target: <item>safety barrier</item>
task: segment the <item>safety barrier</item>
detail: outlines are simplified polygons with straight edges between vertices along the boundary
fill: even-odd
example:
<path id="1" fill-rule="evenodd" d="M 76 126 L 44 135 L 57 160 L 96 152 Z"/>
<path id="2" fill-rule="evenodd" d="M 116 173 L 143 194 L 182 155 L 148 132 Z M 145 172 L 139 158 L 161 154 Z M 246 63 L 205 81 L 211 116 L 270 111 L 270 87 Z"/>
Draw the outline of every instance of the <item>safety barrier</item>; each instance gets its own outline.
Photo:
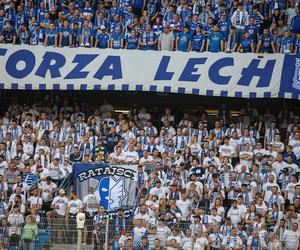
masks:
<path id="1" fill-rule="evenodd" d="M 52 219 L 52 226 L 48 226 L 45 222 L 41 221 L 38 225 L 38 234 L 34 243 L 30 249 L 38 250 L 49 249 L 75 249 L 78 244 L 78 231 L 75 217 L 72 219 L 56 219 Z M 105 223 L 101 224 L 94 224 L 94 219 L 87 219 L 85 222 L 85 226 L 81 233 L 82 240 L 79 245 L 81 250 L 85 250 L 94 249 L 105 250 L 106 239 L 108 243 L 108 249 L 110 249 L 118 244 L 118 247 L 123 247 L 119 245 L 119 240 L 120 234 L 118 234 L 113 220 L 109 220 L 109 225 L 107 228 Z M 0 237 L 0 249 L 18 250 L 22 249 L 23 241 L 18 237 L 10 237 L 5 241 L 2 235 Z M 171 221 L 166 221 L 166 224 L 171 228 L 175 226 L 178 228 L 180 234 L 183 236 L 185 230 L 191 228 L 192 232 L 194 227 L 191 227 L 191 222 L 187 222 L 183 221 L 175 223 Z M 132 230 L 134 226 L 131 219 L 123 232 L 128 237 L 133 237 Z M 246 242 L 247 238 L 245 238 L 244 243 L 246 248 Z M 118 249 L 117 247 L 112 249 Z M 208 230 L 208 235 L 210 231 Z"/>

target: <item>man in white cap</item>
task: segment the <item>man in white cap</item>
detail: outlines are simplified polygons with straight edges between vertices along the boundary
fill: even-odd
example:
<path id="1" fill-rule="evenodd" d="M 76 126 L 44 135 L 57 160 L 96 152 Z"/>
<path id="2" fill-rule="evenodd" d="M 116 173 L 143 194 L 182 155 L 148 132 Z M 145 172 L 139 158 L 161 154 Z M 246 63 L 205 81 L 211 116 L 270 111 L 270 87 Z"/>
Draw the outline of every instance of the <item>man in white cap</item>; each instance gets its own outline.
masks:
<path id="1" fill-rule="evenodd" d="M 103 49 L 108 48 L 109 44 L 109 41 L 110 37 L 108 33 L 106 31 L 106 27 L 103 25 L 101 25 L 100 28 L 101 31 L 97 35 L 95 43 L 95 47 L 97 47 Z"/>

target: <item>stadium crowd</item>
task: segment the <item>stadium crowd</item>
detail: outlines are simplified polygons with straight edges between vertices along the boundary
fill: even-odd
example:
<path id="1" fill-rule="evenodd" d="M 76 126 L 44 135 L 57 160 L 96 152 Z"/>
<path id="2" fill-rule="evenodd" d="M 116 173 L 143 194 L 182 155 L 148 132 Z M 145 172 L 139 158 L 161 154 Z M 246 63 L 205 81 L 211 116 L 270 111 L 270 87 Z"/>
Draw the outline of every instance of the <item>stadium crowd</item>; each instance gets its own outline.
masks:
<path id="1" fill-rule="evenodd" d="M 300 147 L 300 119 L 286 105 L 274 116 L 269 109 L 258 111 L 248 103 L 240 112 L 238 117 L 233 117 L 226 105 L 222 105 L 212 121 L 203 107 L 195 114 L 184 113 L 181 117 L 167 108 L 149 113 L 145 107 L 133 106 L 127 115 L 115 113 L 113 106 L 104 99 L 103 105 L 94 109 L 82 103 L 71 105 L 67 100 L 51 105 L 48 100 L 24 105 L 11 104 L 0 121 L 0 237 L 1 249 L 33 249 L 40 230 L 54 229 L 56 243 L 66 243 L 68 231 L 76 235 L 76 215 L 83 211 L 89 224 L 85 225 L 82 244 L 90 244 L 92 236 L 96 249 L 103 249 L 108 214 L 93 193 L 93 188 L 88 188 L 88 194 L 81 201 L 71 187 L 61 189 L 63 181 L 72 179 L 72 162 L 106 162 L 116 164 L 137 164 L 137 171 L 134 180 L 137 192 L 136 199 L 137 205 L 131 216 L 125 216 L 124 209 L 119 209 L 114 217 L 109 221 L 111 249 L 134 250 L 163 249 L 172 250 L 209 249 L 256 250 L 299 249 L 300 231 L 300 185 L 299 181 Z"/>
<path id="2" fill-rule="evenodd" d="M 0 0 L 0 42 L 10 44 L 20 44 L 41 45 L 59 47 L 91 47 L 121 49 L 160 50 L 196 51 L 200 52 L 205 51 L 217 52 L 221 51 L 232 52 L 293 53 L 300 54 L 300 3 L 293 0 L 253 0 L 223 0 L 212 1 L 198 0 L 160 0 L 123 0 L 99 1 L 93 0 L 81 1 L 77 0 L 73 1 L 36 1 L 28 0 L 24 1 Z"/>

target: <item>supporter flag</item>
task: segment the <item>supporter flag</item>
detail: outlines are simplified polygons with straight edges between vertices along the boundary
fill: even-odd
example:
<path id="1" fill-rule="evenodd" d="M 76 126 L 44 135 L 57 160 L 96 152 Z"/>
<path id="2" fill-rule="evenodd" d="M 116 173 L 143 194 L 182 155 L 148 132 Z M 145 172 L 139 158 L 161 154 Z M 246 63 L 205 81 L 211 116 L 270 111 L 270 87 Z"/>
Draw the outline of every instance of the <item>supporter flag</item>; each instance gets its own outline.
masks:
<path id="1" fill-rule="evenodd" d="M 135 199 L 135 186 L 133 180 L 134 174 L 136 171 L 136 165 L 110 165 L 102 163 L 98 164 L 74 164 L 74 172 L 75 188 L 81 200 L 87 193 L 88 186 L 94 188 L 94 193 L 99 200 L 100 204 L 104 206 L 106 210 L 111 211 L 116 211 L 119 207 L 131 209 L 134 205 Z"/>

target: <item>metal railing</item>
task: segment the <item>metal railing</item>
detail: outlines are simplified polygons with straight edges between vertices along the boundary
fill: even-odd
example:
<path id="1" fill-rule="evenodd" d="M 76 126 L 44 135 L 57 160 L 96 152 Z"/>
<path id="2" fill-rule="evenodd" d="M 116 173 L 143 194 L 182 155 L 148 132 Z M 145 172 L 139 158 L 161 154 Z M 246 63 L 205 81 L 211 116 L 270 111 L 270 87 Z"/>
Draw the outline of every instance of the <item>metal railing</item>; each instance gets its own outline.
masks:
<path id="1" fill-rule="evenodd" d="M 108 227 L 106 223 L 94 225 L 94 219 L 86 219 L 84 228 L 79 236 L 77 227 L 76 218 L 71 218 L 67 219 L 63 218 L 59 219 L 55 218 L 52 221 L 52 226 L 49 226 L 43 219 L 38 225 L 38 233 L 32 249 L 36 250 L 51 249 L 76 249 L 77 246 L 81 246 L 77 249 L 86 250 L 91 249 L 108 250 L 120 243 L 119 242 L 120 233 L 116 229 L 115 220 L 108 220 Z M 23 241 L 14 235 L 5 240 L 0 233 L 0 249 L 18 250 L 22 249 Z M 166 224 L 171 228 L 175 226 L 178 228 L 179 234 L 183 235 L 189 227 L 192 232 L 191 222 L 182 221 L 175 223 L 171 221 L 170 222 L 166 221 Z M 121 233 L 132 236 L 132 230 L 134 226 L 131 219 L 126 226 L 126 230 Z M 247 241 L 247 237 L 244 240 L 244 245 L 246 248 Z M 208 234 L 212 231 L 212 227 L 208 229 Z M 78 235 L 80 239 L 78 242 Z M 107 249 L 105 247 L 107 242 Z"/>
<path id="2" fill-rule="evenodd" d="M 52 218 L 52 226 L 49 226 L 43 218 L 39 224 L 38 222 L 38 233 L 35 241 L 33 245 L 35 250 L 49 249 L 58 245 L 64 247 L 73 246 L 71 249 L 75 249 L 78 242 L 78 234 L 76 218 L 60 218 L 62 219 Z M 95 231 L 97 225 L 94 225 L 93 219 L 86 219 L 84 228 L 82 231 L 82 243 L 86 242 L 86 247 L 84 243 L 81 249 L 92 249 L 95 245 L 103 246 L 105 242 L 105 237 L 100 237 L 100 241 L 96 242 Z M 0 249 L 22 249 L 23 242 L 21 239 L 21 235 L 12 235 L 6 239 L 0 235 Z M 102 235 L 102 231 L 98 230 L 99 235 Z M 104 234 L 105 236 L 105 229 Z"/>

